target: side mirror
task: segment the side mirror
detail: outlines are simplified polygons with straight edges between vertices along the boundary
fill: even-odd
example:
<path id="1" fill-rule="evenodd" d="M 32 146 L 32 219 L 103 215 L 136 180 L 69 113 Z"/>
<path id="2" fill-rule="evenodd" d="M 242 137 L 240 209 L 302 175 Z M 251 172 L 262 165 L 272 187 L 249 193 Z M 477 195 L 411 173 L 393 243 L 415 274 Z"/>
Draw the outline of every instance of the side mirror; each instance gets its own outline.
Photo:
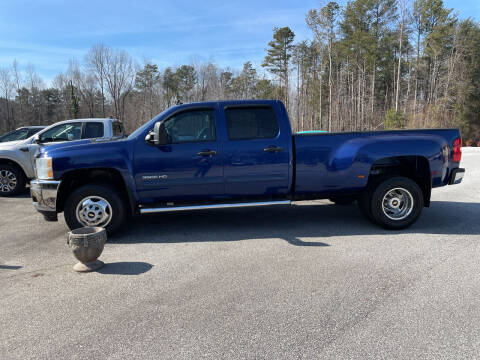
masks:
<path id="1" fill-rule="evenodd" d="M 154 127 L 153 135 L 154 139 L 154 141 L 153 141 L 155 145 L 166 145 L 170 143 L 168 134 L 167 133 L 165 128 L 165 124 L 162 122 L 157 122 Z"/>
<path id="2" fill-rule="evenodd" d="M 146 135 L 145 140 L 148 144 L 152 144 L 153 146 L 154 142 L 154 131 L 151 131 Z"/>
<path id="3" fill-rule="evenodd" d="M 40 135 L 38 134 L 37 133 L 34 137 L 33 141 L 35 142 L 33 143 L 40 144 L 41 142 Z"/>

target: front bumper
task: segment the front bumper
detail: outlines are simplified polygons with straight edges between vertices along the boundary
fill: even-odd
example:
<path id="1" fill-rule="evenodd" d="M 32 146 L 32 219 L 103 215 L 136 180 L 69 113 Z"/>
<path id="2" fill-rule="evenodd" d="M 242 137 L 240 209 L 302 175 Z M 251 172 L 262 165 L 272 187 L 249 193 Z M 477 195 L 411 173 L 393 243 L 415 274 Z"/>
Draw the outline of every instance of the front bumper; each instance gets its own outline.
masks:
<path id="1" fill-rule="evenodd" d="M 60 181 L 46 180 L 33 180 L 30 184 L 30 190 L 33 204 L 37 211 L 38 211 L 46 216 L 49 214 L 52 215 L 57 213 L 56 203 L 58 190 L 61 182 Z"/>
<path id="2" fill-rule="evenodd" d="M 450 176 L 449 185 L 458 184 L 462 181 L 463 178 L 465 173 L 465 169 L 461 168 L 457 168 L 453 170 Z"/>

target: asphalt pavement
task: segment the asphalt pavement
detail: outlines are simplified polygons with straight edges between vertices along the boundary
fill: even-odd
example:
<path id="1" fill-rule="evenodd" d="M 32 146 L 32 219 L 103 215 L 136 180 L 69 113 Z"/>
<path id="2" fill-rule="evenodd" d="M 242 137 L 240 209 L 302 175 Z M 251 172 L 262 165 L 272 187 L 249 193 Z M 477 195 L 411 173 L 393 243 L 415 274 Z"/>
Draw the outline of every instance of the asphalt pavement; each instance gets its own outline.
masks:
<path id="1" fill-rule="evenodd" d="M 61 215 L 58 223 L 48 223 L 35 211 L 27 194 L 14 198 L 0 198 L 0 359 L 474 359 L 480 357 L 480 150 L 465 149 L 462 162 L 466 174 L 462 184 L 433 190 L 431 208 L 425 208 L 419 221 L 407 230 L 390 231 L 374 226 L 363 218 L 355 206 L 338 206 L 326 201 L 309 201 L 290 206 L 213 210 L 155 215 L 129 221 L 119 235 L 109 239 L 101 258 L 107 265 L 97 273 L 79 274 L 72 270 L 75 260 L 66 243 L 67 228 Z"/>

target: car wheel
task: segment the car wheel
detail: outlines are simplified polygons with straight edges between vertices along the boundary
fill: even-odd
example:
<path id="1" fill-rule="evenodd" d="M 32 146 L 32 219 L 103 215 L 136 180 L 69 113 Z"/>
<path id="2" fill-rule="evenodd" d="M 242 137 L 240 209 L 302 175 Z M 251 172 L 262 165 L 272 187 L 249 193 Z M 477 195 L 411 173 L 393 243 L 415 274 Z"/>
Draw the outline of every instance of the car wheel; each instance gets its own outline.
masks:
<path id="1" fill-rule="evenodd" d="M 97 227 L 104 227 L 110 235 L 120 228 L 126 217 L 125 205 L 124 202 L 116 190 L 106 185 L 100 184 L 89 184 L 76 189 L 67 199 L 65 203 L 64 212 L 65 219 L 68 226 L 71 230 L 86 226 Z"/>
<path id="2" fill-rule="evenodd" d="M 373 190 L 371 198 L 370 209 L 372 217 L 376 223 L 388 229 L 401 229 L 409 227 L 417 220 L 421 213 L 424 205 L 423 200 L 423 194 L 421 189 L 415 181 L 405 177 L 392 177 L 382 182 Z"/>
<path id="3" fill-rule="evenodd" d="M 10 165 L 4 164 L 6 165 L 0 165 L 0 196 L 7 197 L 16 195 L 20 193 L 25 190 L 26 182 L 26 178 L 22 171 L 18 167 Z"/>

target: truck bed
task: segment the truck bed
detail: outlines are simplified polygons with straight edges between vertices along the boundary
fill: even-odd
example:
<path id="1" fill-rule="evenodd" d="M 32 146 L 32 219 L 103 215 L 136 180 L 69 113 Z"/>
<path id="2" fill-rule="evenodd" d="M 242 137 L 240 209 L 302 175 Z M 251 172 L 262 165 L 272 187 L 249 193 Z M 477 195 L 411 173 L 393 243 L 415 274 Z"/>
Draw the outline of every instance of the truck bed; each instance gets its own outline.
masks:
<path id="1" fill-rule="evenodd" d="M 307 133 L 294 135 L 295 153 L 295 174 L 294 191 L 297 196 L 328 194 L 338 192 L 343 194 L 360 192 L 366 185 L 371 168 L 375 161 L 379 161 L 378 156 L 385 158 L 403 156 L 401 157 L 416 156 L 420 153 L 430 162 L 433 187 L 446 185 L 450 171 L 458 167 L 458 163 L 454 163 L 450 161 L 444 162 L 443 149 L 447 146 L 451 153 L 453 141 L 460 136 L 459 129 L 422 129 L 414 130 L 378 131 L 338 133 Z"/>

